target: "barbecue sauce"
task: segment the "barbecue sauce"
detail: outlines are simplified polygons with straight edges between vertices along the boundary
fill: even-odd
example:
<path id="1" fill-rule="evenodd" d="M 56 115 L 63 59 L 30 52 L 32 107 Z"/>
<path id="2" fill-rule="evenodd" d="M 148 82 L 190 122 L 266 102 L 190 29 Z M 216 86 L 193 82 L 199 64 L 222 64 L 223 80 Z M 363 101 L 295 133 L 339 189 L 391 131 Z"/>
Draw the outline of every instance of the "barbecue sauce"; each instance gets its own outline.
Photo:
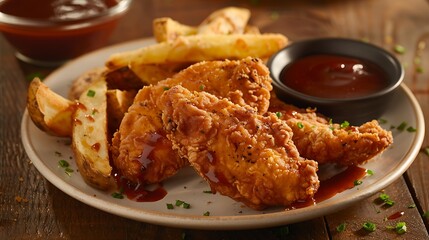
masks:
<path id="1" fill-rule="evenodd" d="M 287 65 L 282 71 L 280 76 L 283 83 L 290 88 L 297 91 L 311 96 L 325 98 L 353 98 L 368 95 L 376 92 L 382 89 L 388 85 L 387 75 L 382 69 L 373 63 L 365 60 L 350 57 L 331 55 L 311 55 L 297 60 Z"/>

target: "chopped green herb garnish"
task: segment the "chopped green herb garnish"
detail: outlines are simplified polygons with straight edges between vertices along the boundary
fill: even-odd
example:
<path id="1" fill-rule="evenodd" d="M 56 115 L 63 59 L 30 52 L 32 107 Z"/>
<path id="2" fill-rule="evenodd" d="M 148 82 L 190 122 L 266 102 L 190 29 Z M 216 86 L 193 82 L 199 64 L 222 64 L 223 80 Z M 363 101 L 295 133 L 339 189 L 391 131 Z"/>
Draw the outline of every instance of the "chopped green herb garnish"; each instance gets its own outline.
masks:
<path id="1" fill-rule="evenodd" d="M 411 204 L 407 207 L 411 209 L 412 208 L 416 208 L 416 205 L 415 204 Z"/>
<path id="2" fill-rule="evenodd" d="M 366 170 L 367 175 L 371 175 L 370 176 L 374 174 L 374 171 L 369 169 Z"/>
<path id="3" fill-rule="evenodd" d="M 65 171 L 69 173 L 71 173 L 75 171 L 72 169 L 67 167 L 66 169 L 65 167 Z"/>
<path id="4" fill-rule="evenodd" d="M 336 231 L 338 232 L 342 232 L 345 231 L 346 227 L 346 223 L 342 223 L 336 227 Z"/>
<path id="5" fill-rule="evenodd" d="M 278 118 L 281 118 L 282 117 L 282 113 L 281 112 L 277 112 L 275 113 Z"/>
<path id="6" fill-rule="evenodd" d="M 176 200 L 175 206 L 181 206 L 186 209 L 189 209 L 190 208 L 190 204 L 185 202 L 181 200 Z"/>
<path id="7" fill-rule="evenodd" d="M 376 224 L 375 224 L 371 222 L 365 222 L 362 226 L 366 231 L 373 232 L 376 230 Z"/>
<path id="8" fill-rule="evenodd" d="M 409 126 L 411 127 L 409 127 L 406 129 L 408 133 L 409 132 L 416 132 L 416 128 Z"/>
<path id="9" fill-rule="evenodd" d="M 384 201 L 390 198 L 390 196 L 384 193 L 381 193 L 379 196 L 380 199 Z"/>
<path id="10" fill-rule="evenodd" d="M 363 182 L 360 180 L 355 180 L 354 182 L 354 186 L 357 186 L 362 184 Z"/>
<path id="11" fill-rule="evenodd" d="M 397 128 L 397 130 L 402 131 L 406 128 L 407 124 L 406 122 L 402 122 Z"/>
<path id="12" fill-rule="evenodd" d="M 32 80 L 35 78 L 40 78 L 38 79 L 43 80 L 44 76 L 44 74 L 36 72 L 34 73 L 32 73 L 28 75 L 27 75 L 26 79 L 31 81 Z"/>
<path id="13" fill-rule="evenodd" d="M 423 73 L 424 71 L 422 66 L 417 66 L 416 68 L 416 72 L 419 73 Z"/>
<path id="14" fill-rule="evenodd" d="M 163 90 L 167 91 L 167 90 L 171 89 L 168 87 L 164 87 Z"/>
<path id="15" fill-rule="evenodd" d="M 190 208 L 190 204 L 185 202 L 184 202 L 182 206 L 184 207 L 182 208 L 189 209 Z"/>
<path id="16" fill-rule="evenodd" d="M 69 167 L 69 163 L 65 160 L 60 160 L 58 163 L 60 167 L 64 168 Z"/>
<path id="17" fill-rule="evenodd" d="M 426 218 L 429 218 L 429 211 L 427 211 L 423 213 L 422 216 Z"/>
<path id="18" fill-rule="evenodd" d="M 346 128 L 350 126 L 350 123 L 348 121 L 344 121 L 344 122 L 340 124 L 341 129 L 342 128 Z"/>
<path id="19" fill-rule="evenodd" d="M 396 44 L 394 47 L 394 51 L 399 54 L 404 54 L 405 52 L 405 47 L 399 44 Z"/>
<path id="20" fill-rule="evenodd" d="M 210 216 L 210 212 L 208 211 L 207 211 L 202 215 L 205 216 Z"/>
<path id="21" fill-rule="evenodd" d="M 199 86 L 199 88 L 202 92 L 205 88 L 205 85 L 203 84 Z"/>
<path id="22" fill-rule="evenodd" d="M 114 198 L 121 199 L 125 198 L 124 197 L 123 194 L 118 192 L 115 192 L 110 195 Z"/>
<path id="23" fill-rule="evenodd" d="M 386 124 L 388 121 L 385 119 L 380 118 L 379 120 L 378 118 L 378 122 L 381 124 Z"/>
<path id="24" fill-rule="evenodd" d="M 389 206 L 392 206 L 396 203 L 390 199 L 390 196 L 384 193 L 381 193 L 379 197 L 385 204 Z"/>
<path id="25" fill-rule="evenodd" d="M 395 230 L 398 234 L 402 234 L 406 233 L 407 229 L 406 224 L 405 222 L 398 222 L 396 225 Z"/>
<path id="26" fill-rule="evenodd" d="M 95 91 L 90 89 L 89 91 L 88 89 L 87 96 L 90 97 L 94 97 L 96 93 Z"/>
<path id="27" fill-rule="evenodd" d="M 168 210 L 169 209 L 174 209 L 174 208 L 173 204 L 169 203 L 166 204 Z"/>
<path id="28" fill-rule="evenodd" d="M 396 203 L 395 202 L 389 199 L 387 200 L 385 200 L 384 203 L 389 206 L 392 206 Z"/>
<path id="29" fill-rule="evenodd" d="M 210 190 L 204 190 L 203 193 L 214 193 Z"/>
<path id="30" fill-rule="evenodd" d="M 301 122 L 297 122 L 297 126 L 299 129 L 303 129 L 304 127 L 303 123 Z"/>

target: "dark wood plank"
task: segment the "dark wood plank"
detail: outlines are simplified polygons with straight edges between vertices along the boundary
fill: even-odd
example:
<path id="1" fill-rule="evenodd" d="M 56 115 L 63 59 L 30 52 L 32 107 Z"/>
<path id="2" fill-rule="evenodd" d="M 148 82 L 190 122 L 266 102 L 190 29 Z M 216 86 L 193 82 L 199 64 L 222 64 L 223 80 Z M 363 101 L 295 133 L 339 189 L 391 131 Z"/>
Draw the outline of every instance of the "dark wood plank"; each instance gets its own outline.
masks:
<path id="1" fill-rule="evenodd" d="M 428 233 L 421 218 L 419 211 L 414 205 L 413 199 L 408 191 L 404 191 L 407 187 L 403 178 L 400 178 L 381 192 L 375 194 L 364 201 L 349 208 L 333 214 L 326 216 L 328 227 L 333 239 L 355 239 L 359 238 L 380 239 L 429 239 Z M 394 226 L 399 222 L 406 222 L 407 232 L 404 234 L 399 234 L 395 231 L 387 228 Z M 382 192 L 389 195 L 391 200 L 395 202 L 393 206 L 389 206 L 384 204 L 379 197 Z M 373 232 L 368 232 L 362 227 L 365 222 L 371 222 L 376 224 L 376 230 Z M 336 228 L 342 224 L 346 224 L 346 229 L 342 232 L 338 232 Z M 404 214 L 399 215 L 398 213 Z"/>

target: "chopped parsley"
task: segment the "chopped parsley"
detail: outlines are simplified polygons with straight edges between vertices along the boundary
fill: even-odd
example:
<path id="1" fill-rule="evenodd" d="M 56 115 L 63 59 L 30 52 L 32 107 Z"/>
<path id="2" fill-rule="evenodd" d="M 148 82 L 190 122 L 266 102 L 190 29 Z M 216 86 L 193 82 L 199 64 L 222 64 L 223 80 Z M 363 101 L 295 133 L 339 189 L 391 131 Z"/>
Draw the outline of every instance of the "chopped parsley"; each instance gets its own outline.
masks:
<path id="1" fill-rule="evenodd" d="M 87 96 L 90 97 L 94 97 L 96 93 L 94 90 L 89 89 L 87 93 Z"/>
<path id="2" fill-rule="evenodd" d="M 427 211 L 423 213 L 422 216 L 426 218 L 429 218 L 429 211 Z"/>
<path id="3" fill-rule="evenodd" d="M 174 208 L 173 204 L 169 203 L 166 204 L 168 210 L 169 209 L 174 209 Z"/>
<path id="4" fill-rule="evenodd" d="M 282 113 L 281 112 L 277 112 L 275 113 L 278 118 L 281 118 L 282 117 Z"/>
<path id="5" fill-rule="evenodd" d="M 119 192 L 115 192 L 110 195 L 114 198 L 121 199 L 125 198 L 124 197 L 123 194 Z"/>
<path id="6" fill-rule="evenodd" d="M 214 193 L 210 190 L 204 190 L 203 193 Z"/>
<path id="7" fill-rule="evenodd" d="M 390 199 L 390 196 L 384 193 L 381 193 L 379 197 L 384 203 L 384 204 L 388 206 L 392 206 L 396 203 L 394 201 Z"/>
<path id="8" fill-rule="evenodd" d="M 397 130 L 402 131 L 406 128 L 407 124 L 406 122 L 402 122 L 397 128 Z"/>
<path id="9" fill-rule="evenodd" d="M 304 127 L 303 123 L 301 122 L 297 122 L 297 126 L 299 129 L 303 129 Z"/>
<path id="10" fill-rule="evenodd" d="M 419 73 L 423 73 L 424 71 L 422 66 L 417 66 L 416 68 L 416 72 Z"/>
<path id="11" fill-rule="evenodd" d="M 205 216 L 210 216 L 210 212 L 208 211 L 207 211 L 202 215 Z"/>
<path id="12" fill-rule="evenodd" d="M 409 127 L 406 129 L 408 133 L 409 132 L 416 132 L 416 128 L 409 126 L 411 127 Z"/>
<path id="13" fill-rule="evenodd" d="M 399 54 L 404 54 L 406 50 L 405 47 L 399 44 L 396 44 L 394 47 L 394 51 Z"/>
<path id="14" fill-rule="evenodd" d="M 395 230 L 398 234 L 402 234 L 406 233 L 407 229 L 406 223 L 404 222 L 399 222 L 395 225 L 397 226 L 387 226 L 386 228 L 388 229 Z"/>
<path id="15" fill-rule="evenodd" d="M 374 171 L 369 169 L 367 169 L 366 172 L 366 174 L 371 176 L 374 175 Z"/>
<path id="16" fill-rule="evenodd" d="M 357 186 L 362 184 L 364 182 L 360 180 L 355 180 L 354 182 L 354 186 Z"/>
<path id="17" fill-rule="evenodd" d="M 342 128 L 346 128 L 350 126 L 350 123 L 347 121 L 345 121 L 341 123 L 340 126 Z"/>
<path id="18" fill-rule="evenodd" d="M 388 121 L 385 119 L 380 118 L 379 120 L 378 118 L 378 122 L 381 124 L 386 124 Z"/>
<path id="19" fill-rule="evenodd" d="M 164 87 L 163 90 L 166 91 L 170 89 L 169 87 Z"/>
<path id="20" fill-rule="evenodd" d="M 409 209 L 414 208 L 416 208 L 416 205 L 414 204 L 410 204 L 408 207 Z"/>
<path id="21" fill-rule="evenodd" d="M 199 86 L 199 88 L 202 92 L 205 88 L 205 85 L 203 84 Z"/>
<path id="22" fill-rule="evenodd" d="M 336 227 L 336 231 L 338 232 L 342 232 L 345 231 L 346 227 L 346 223 L 342 223 Z"/>
<path id="23" fill-rule="evenodd" d="M 374 232 L 376 229 L 376 224 L 375 224 L 371 222 L 366 222 L 362 225 L 363 229 L 364 229 L 369 232 Z"/>
<path id="24" fill-rule="evenodd" d="M 65 160 L 60 160 L 58 163 L 60 167 L 64 168 L 69 167 L 69 163 Z"/>
<path id="25" fill-rule="evenodd" d="M 65 173 L 69 176 L 71 176 L 71 175 L 74 171 L 73 169 L 68 166 L 70 166 L 68 162 L 65 160 L 60 160 L 58 163 L 60 167 L 64 169 Z"/>

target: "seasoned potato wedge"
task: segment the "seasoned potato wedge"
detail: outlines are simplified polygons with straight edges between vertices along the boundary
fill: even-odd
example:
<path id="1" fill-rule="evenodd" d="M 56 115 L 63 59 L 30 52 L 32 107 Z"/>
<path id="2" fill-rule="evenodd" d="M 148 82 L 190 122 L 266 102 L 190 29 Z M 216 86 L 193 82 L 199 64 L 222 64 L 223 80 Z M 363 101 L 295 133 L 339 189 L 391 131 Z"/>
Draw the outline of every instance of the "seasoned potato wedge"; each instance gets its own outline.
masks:
<path id="1" fill-rule="evenodd" d="M 230 59 L 241 59 L 249 56 L 261 58 L 265 58 L 270 56 L 287 44 L 287 40 L 285 36 L 280 34 L 260 34 L 262 35 L 247 34 L 217 35 L 210 34 L 206 35 L 195 35 L 177 38 L 174 42 L 163 42 L 136 50 L 132 51 L 115 54 L 110 57 L 106 63 L 107 68 L 114 69 L 131 65 L 157 64 L 166 63 L 195 62 L 211 60 Z"/>
<path id="2" fill-rule="evenodd" d="M 251 14 L 250 15 L 250 10 L 243 8 L 231 7 L 227 7 L 214 12 L 207 17 L 198 27 L 198 34 L 221 34 L 225 35 L 230 34 L 243 34 L 244 32 Z"/>
<path id="3" fill-rule="evenodd" d="M 85 72 L 72 82 L 72 85 L 69 91 L 68 98 L 73 100 L 77 100 L 80 96 L 88 87 L 92 82 L 99 78 L 106 71 L 106 67 L 96 67 Z"/>
<path id="4" fill-rule="evenodd" d="M 37 127 L 43 131 L 51 135 L 61 137 L 70 137 L 72 134 L 72 116 L 76 108 L 76 103 L 65 98 L 52 91 L 51 89 L 41 82 L 40 78 L 36 78 L 29 84 L 27 99 L 27 108 L 30 117 Z"/>
<path id="5" fill-rule="evenodd" d="M 124 115 L 127 111 L 129 107 L 133 102 L 135 96 L 138 90 L 121 91 L 123 90 L 114 89 L 112 90 L 107 90 L 106 94 L 107 100 L 107 106 L 108 126 L 111 134 L 118 129 Z"/>
<path id="6" fill-rule="evenodd" d="M 75 159 L 80 173 L 86 183 L 96 188 L 106 190 L 112 188 L 115 183 L 111 174 L 112 168 L 109 159 L 109 149 L 107 123 L 107 102 L 106 98 L 107 84 L 103 76 L 101 78 L 93 82 L 85 92 L 79 97 L 79 104 L 75 112 L 73 125 L 72 148 L 75 155 Z"/>
<path id="7" fill-rule="evenodd" d="M 198 29 L 195 27 L 190 26 L 182 24 L 170 18 L 166 17 L 162 18 L 158 18 L 153 21 L 153 34 L 157 42 L 172 41 L 176 39 L 177 37 L 182 36 L 193 35 L 197 33 Z"/>

